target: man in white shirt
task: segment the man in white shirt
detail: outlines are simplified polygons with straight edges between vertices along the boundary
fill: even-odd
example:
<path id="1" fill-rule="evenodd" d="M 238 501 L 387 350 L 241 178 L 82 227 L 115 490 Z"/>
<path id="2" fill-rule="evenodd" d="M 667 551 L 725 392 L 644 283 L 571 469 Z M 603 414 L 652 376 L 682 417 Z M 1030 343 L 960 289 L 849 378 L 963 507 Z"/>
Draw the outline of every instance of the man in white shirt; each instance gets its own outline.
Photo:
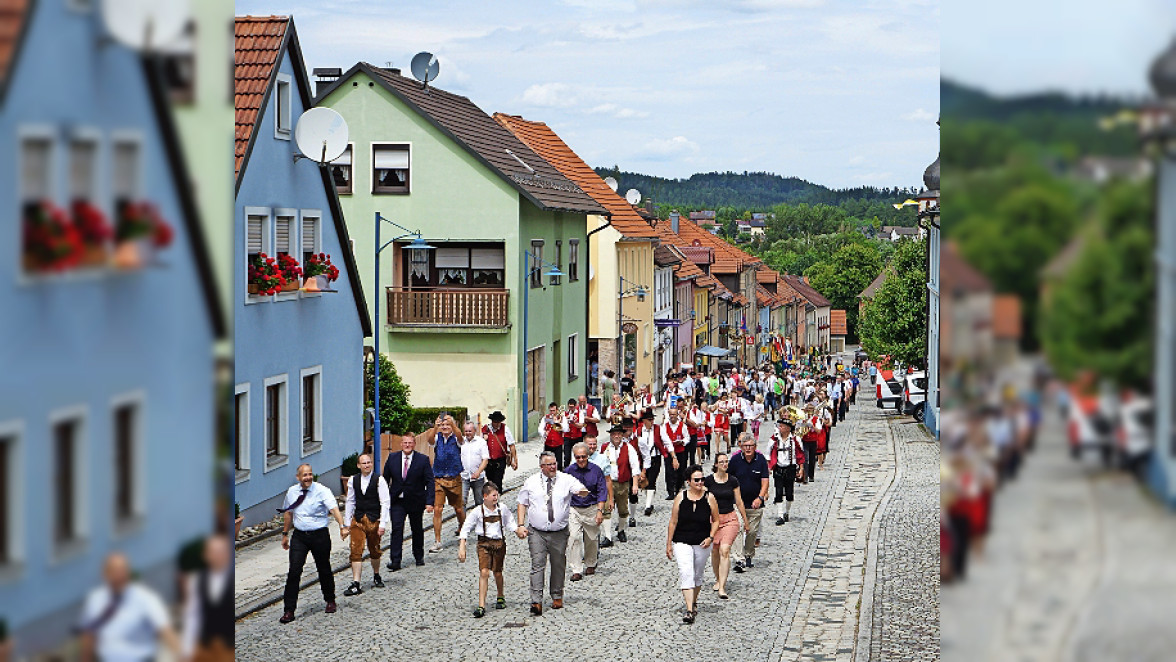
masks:
<path id="1" fill-rule="evenodd" d="M 525 481 L 518 495 L 518 521 L 523 535 L 528 541 L 531 560 L 530 589 L 532 615 L 541 616 L 546 569 L 550 562 L 550 592 L 553 610 L 563 608 L 563 592 L 566 576 L 566 552 L 569 536 L 568 525 L 572 494 L 588 495 L 589 491 L 579 480 L 560 470 L 554 453 L 545 450 L 540 457 L 540 473 L 533 475 Z"/>
<path id="2" fill-rule="evenodd" d="M 279 512 L 283 513 L 282 549 L 289 551 L 290 570 L 287 576 L 284 595 L 284 611 L 279 623 L 285 624 L 294 620 L 301 578 L 307 555 L 312 554 L 319 576 L 321 589 L 326 605 L 326 613 L 336 613 L 334 579 L 330 559 L 329 518 L 333 517 L 339 524 L 341 539 L 345 539 L 350 531 L 343 523 L 342 515 L 339 511 L 335 495 L 325 486 L 314 481 L 314 474 L 310 464 L 303 463 L 296 471 L 298 483 L 288 489 L 283 505 Z M 294 528 L 292 541 L 289 531 Z"/>
<path id="3" fill-rule="evenodd" d="M 187 580 L 186 602 L 184 606 L 182 641 L 182 659 L 204 662 L 231 662 L 234 658 L 234 616 L 233 565 L 232 548 L 227 535 L 218 533 L 211 536 L 206 540 L 204 550 L 205 569 L 192 574 Z"/>
<path id="4" fill-rule="evenodd" d="M 470 490 L 473 490 L 473 501 L 475 505 L 482 505 L 482 487 L 486 482 L 485 471 L 490 460 L 488 447 L 486 441 L 475 433 L 476 427 L 472 421 L 466 421 L 463 427 L 463 437 L 461 441 L 462 481 L 462 498 L 464 503 Z"/>
<path id="5" fill-rule="evenodd" d="M 366 540 L 374 575 L 372 587 L 381 588 L 385 587 L 379 572 L 382 538 L 389 525 L 390 497 L 387 485 L 382 477 L 374 473 L 372 456 L 366 453 L 358 457 L 360 473 L 353 476 L 347 481 L 345 508 L 343 523 L 349 530 L 350 542 L 350 560 L 353 579 L 352 583 L 344 592 L 345 597 L 363 593 L 360 583 L 364 545 Z"/>
<path id="6" fill-rule="evenodd" d="M 141 584 L 131 581 L 131 574 L 127 558 L 119 553 L 113 553 L 106 560 L 103 571 L 105 583 L 90 592 L 85 601 L 80 622 L 81 636 L 81 660 L 91 662 L 96 659 L 106 662 L 128 662 L 153 659 L 160 653 L 159 644 L 160 640 L 174 653 L 179 654 L 179 641 L 171 626 L 166 607 L 156 593 Z"/>

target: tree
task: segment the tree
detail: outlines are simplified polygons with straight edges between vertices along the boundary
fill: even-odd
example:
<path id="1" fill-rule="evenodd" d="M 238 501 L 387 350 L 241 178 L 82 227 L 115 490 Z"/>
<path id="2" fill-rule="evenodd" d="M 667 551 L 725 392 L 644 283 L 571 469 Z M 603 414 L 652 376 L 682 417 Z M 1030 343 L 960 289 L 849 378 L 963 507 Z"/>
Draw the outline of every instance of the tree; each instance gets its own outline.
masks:
<path id="1" fill-rule="evenodd" d="M 908 365 L 921 362 L 926 357 L 927 313 L 927 268 L 925 240 L 902 239 L 899 243 L 889 266 L 891 273 L 863 308 L 859 325 L 859 333 L 862 343 L 872 356 L 888 354 Z"/>
<path id="2" fill-rule="evenodd" d="M 811 266 L 803 273 L 808 277 L 813 288 L 830 300 L 834 309 L 844 309 L 846 312 L 848 331 L 851 340 L 856 340 L 858 333 L 858 304 L 857 296 L 882 270 L 883 262 L 876 244 L 856 243 L 847 243 L 826 259 Z"/>
<path id="3" fill-rule="evenodd" d="M 1097 224 L 1079 257 L 1052 291 L 1041 312 L 1041 338 L 1046 355 L 1057 373 L 1068 380 L 1083 370 L 1089 370 L 1121 386 L 1149 390 L 1153 365 L 1152 342 L 1154 327 L 1155 268 L 1153 260 L 1147 258 L 1154 250 L 1152 193 L 1147 185 L 1121 184 L 1109 190 L 1100 211 Z"/>
<path id="4" fill-rule="evenodd" d="M 402 382 L 393 364 L 385 355 L 381 354 L 379 358 L 380 370 L 380 421 L 381 431 L 396 434 L 403 434 L 412 418 L 413 410 L 409 401 L 410 387 Z M 365 409 L 373 407 L 373 365 L 365 362 L 364 375 Z"/>

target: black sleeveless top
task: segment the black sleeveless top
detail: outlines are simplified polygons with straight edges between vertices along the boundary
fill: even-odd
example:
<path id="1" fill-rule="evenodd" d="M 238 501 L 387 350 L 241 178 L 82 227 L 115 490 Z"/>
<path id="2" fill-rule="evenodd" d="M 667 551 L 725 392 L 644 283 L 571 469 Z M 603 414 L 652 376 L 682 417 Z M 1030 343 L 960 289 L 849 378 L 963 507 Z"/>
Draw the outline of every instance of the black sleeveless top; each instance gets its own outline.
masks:
<path id="1" fill-rule="evenodd" d="M 709 536 L 711 527 L 711 513 L 707 499 L 708 492 L 704 492 L 703 497 L 696 501 L 691 500 L 684 490 L 682 500 L 679 506 L 677 523 L 672 540 L 674 542 L 692 545 L 699 545 Z"/>
<path id="2" fill-rule="evenodd" d="M 723 483 L 717 483 L 713 474 L 705 478 L 705 484 L 709 492 L 712 493 L 716 500 L 720 514 L 728 514 L 735 510 L 735 490 L 738 484 L 736 480 L 728 474 L 727 480 Z"/>

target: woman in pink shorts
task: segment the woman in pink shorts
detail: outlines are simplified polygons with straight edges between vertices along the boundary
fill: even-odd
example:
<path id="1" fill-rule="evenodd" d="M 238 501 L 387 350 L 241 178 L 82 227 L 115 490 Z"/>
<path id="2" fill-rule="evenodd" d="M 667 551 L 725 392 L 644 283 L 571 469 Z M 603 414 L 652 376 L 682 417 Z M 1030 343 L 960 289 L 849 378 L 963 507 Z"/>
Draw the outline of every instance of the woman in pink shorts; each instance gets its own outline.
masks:
<path id="1" fill-rule="evenodd" d="M 712 589 L 718 591 L 720 599 L 728 599 L 726 584 L 730 568 L 730 550 L 738 535 L 741 516 L 745 531 L 751 531 L 741 496 L 737 480 L 729 475 L 727 471 L 729 458 L 726 453 L 716 452 L 715 456 L 714 473 L 705 479 L 705 486 L 716 499 L 719 510 L 719 527 L 712 545 L 712 569 L 716 576 L 716 582 Z"/>

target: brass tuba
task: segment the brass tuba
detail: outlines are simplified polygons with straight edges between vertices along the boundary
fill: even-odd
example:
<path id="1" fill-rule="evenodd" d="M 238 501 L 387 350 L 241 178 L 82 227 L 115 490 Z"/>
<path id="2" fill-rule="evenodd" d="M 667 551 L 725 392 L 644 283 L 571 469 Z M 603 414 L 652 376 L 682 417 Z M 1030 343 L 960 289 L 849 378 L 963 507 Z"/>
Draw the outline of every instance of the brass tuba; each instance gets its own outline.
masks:
<path id="1" fill-rule="evenodd" d="M 800 435 L 807 433 L 809 427 L 805 413 L 803 409 L 796 405 L 786 405 L 783 409 L 784 416 L 793 423 L 794 427 L 793 433 Z"/>

